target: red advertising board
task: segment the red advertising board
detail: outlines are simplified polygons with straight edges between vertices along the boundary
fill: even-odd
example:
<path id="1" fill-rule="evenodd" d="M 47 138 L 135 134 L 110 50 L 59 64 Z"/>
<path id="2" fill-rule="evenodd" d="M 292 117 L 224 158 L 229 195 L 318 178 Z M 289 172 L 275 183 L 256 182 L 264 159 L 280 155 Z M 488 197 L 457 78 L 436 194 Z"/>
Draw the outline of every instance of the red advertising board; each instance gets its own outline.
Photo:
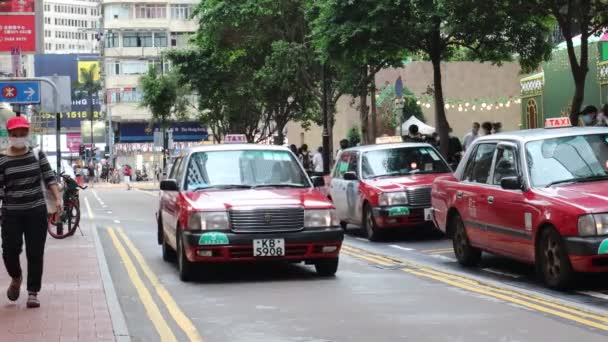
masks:
<path id="1" fill-rule="evenodd" d="M 33 13 L 35 6 L 35 0 L 4 0 L 0 2 L 0 13 L 7 13 L 5 12 L 14 13 Z"/>
<path id="2" fill-rule="evenodd" d="M 67 145 L 68 149 L 72 152 L 78 152 L 80 146 L 82 142 L 81 134 L 79 133 L 67 133 L 66 139 L 67 141 Z"/>
<path id="3" fill-rule="evenodd" d="M 36 52 L 35 25 L 35 15 L 0 15 L 0 52 L 10 52 L 15 48 L 20 48 L 22 52 Z"/>

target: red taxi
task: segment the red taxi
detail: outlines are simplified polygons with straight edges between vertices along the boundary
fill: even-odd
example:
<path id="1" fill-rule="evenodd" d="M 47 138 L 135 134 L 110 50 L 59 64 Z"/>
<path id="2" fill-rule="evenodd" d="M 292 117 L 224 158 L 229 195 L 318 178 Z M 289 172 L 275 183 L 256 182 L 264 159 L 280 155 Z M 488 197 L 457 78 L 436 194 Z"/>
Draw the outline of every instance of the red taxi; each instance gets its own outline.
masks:
<path id="1" fill-rule="evenodd" d="M 381 232 L 388 229 L 415 227 L 427 224 L 432 227 L 431 202 L 431 186 L 436 177 L 452 173 L 450 167 L 435 148 L 426 143 L 389 143 L 356 147 L 344 150 L 340 155 L 332 174 L 329 195 L 336 207 L 338 217 L 343 228 L 349 223 L 359 225 L 369 240 L 376 240 Z"/>
<path id="2" fill-rule="evenodd" d="M 314 187 L 323 186 L 323 178 L 309 178 L 294 155 L 286 148 L 275 146 L 239 144 L 235 145 L 213 145 L 196 147 L 184 151 L 176 158 L 168 179 L 161 182 L 160 208 L 157 214 L 158 224 L 158 241 L 162 246 L 163 258 L 169 261 L 177 256 L 180 278 L 186 282 L 194 273 L 194 263 L 245 261 L 283 260 L 313 264 L 320 275 L 329 276 L 336 274 L 343 233 L 336 219 L 334 205 Z"/>
<path id="3" fill-rule="evenodd" d="M 438 178 L 433 185 L 432 200 L 434 221 L 439 228 L 452 238 L 455 255 L 462 265 L 472 266 L 480 261 L 482 251 L 508 257 L 536 265 L 537 270 L 548 287 L 564 288 L 571 284 L 575 272 L 608 272 L 608 128 L 589 128 L 569 127 L 568 119 L 550 119 L 549 124 L 567 124 L 566 128 L 524 130 L 481 137 L 471 146 L 454 175 Z"/>

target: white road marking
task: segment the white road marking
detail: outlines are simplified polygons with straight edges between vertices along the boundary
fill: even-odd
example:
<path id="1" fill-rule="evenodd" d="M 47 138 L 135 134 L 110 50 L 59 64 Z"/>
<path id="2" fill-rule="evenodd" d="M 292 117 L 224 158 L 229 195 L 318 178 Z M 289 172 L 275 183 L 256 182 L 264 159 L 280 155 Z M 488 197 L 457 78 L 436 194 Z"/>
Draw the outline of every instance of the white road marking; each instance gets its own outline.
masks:
<path id="1" fill-rule="evenodd" d="M 433 255 L 428 255 L 435 258 L 449 261 L 454 262 L 458 261 L 454 258 L 453 258 L 438 254 L 431 254 Z"/>
<path id="2" fill-rule="evenodd" d="M 578 291 L 578 293 L 594 297 L 606 300 L 608 300 L 608 294 L 592 291 Z"/>
<path id="3" fill-rule="evenodd" d="M 92 192 L 95 197 L 99 203 L 103 206 L 105 206 L 105 204 L 100 198 L 95 190 L 92 190 Z"/>
<path id="4" fill-rule="evenodd" d="M 364 238 L 356 237 L 355 238 L 355 239 L 366 242 L 368 242 L 370 241 Z"/>
<path id="5" fill-rule="evenodd" d="M 153 192 L 137 189 L 134 189 L 138 192 L 143 193 L 150 196 L 157 198 L 158 196 L 158 195 L 155 190 L 153 194 Z"/>
<path id="6" fill-rule="evenodd" d="M 114 220 L 114 223 L 119 224 L 120 224 L 120 221 L 118 220 Z"/>
<path id="7" fill-rule="evenodd" d="M 490 273 L 506 276 L 517 279 L 518 278 L 522 277 L 521 276 L 516 274 L 511 273 L 497 270 L 489 268 L 485 268 L 481 269 L 483 270 Z"/>
<path id="8" fill-rule="evenodd" d="M 89 219 L 93 219 L 94 218 L 94 214 L 93 213 L 89 202 L 87 197 L 85 197 L 84 200 L 85 200 L 85 204 L 87 209 L 87 214 L 88 212 Z"/>
<path id="9" fill-rule="evenodd" d="M 412 251 L 415 249 L 411 248 L 404 247 L 397 245 L 389 245 L 390 247 L 406 251 Z"/>

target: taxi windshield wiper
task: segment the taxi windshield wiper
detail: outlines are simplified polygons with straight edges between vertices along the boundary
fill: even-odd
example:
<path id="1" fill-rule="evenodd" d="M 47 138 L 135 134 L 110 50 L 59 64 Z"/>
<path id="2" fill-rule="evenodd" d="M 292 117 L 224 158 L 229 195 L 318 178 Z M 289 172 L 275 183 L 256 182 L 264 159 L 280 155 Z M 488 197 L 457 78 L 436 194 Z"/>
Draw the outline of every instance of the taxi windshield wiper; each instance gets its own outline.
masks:
<path id="1" fill-rule="evenodd" d="M 554 185 L 568 183 L 577 183 L 590 182 L 602 180 L 608 180 L 608 175 L 592 175 L 594 176 L 590 176 L 578 178 L 573 178 L 555 181 L 548 184 L 546 187 L 550 187 Z"/>
<path id="2" fill-rule="evenodd" d="M 395 172 L 390 172 L 385 174 L 375 175 L 371 177 L 372 179 L 379 178 L 395 176 L 402 175 L 409 175 L 412 173 L 408 171 L 393 171 Z"/>
<path id="3" fill-rule="evenodd" d="M 188 189 L 191 191 L 197 191 L 211 189 L 248 189 L 252 188 L 252 186 L 244 184 L 218 184 L 216 185 L 201 186 L 193 189 Z"/>
<path id="4" fill-rule="evenodd" d="M 256 185 L 252 187 L 253 189 L 260 188 L 273 188 L 271 187 L 280 188 L 305 188 L 306 186 L 302 184 L 286 183 L 279 183 L 277 184 L 262 184 Z"/>

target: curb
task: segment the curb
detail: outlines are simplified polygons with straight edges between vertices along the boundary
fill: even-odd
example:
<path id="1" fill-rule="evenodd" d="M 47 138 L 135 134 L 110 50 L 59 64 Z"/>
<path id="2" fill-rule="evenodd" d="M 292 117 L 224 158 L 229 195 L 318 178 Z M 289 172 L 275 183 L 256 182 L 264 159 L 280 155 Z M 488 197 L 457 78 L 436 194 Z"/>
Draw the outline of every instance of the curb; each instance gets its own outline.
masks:
<path id="1" fill-rule="evenodd" d="M 106 300 L 111 319 L 115 337 L 115 341 L 120 342 L 131 342 L 131 341 L 123 311 L 122 311 L 106 260 L 102 245 L 101 244 L 95 224 L 92 221 L 91 226 L 99 267 L 104 289 L 106 296 Z"/>

